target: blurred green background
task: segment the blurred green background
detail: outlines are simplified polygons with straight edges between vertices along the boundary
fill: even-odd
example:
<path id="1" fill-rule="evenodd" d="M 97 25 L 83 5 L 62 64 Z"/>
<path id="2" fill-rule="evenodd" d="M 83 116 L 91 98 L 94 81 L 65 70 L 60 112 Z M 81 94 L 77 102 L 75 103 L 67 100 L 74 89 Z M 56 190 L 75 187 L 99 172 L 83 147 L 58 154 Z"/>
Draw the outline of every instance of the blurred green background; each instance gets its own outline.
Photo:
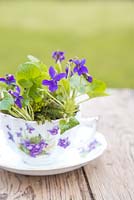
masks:
<path id="1" fill-rule="evenodd" d="M 81 58 L 86 58 L 90 73 L 97 78 L 105 81 L 109 87 L 125 87 L 134 88 L 134 3 L 130 2 L 121 2 L 113 1 L 109 2 L 103 1 L 49 1 L 50 2 L 42 1 L 21 1 L 0 1 L 0 76 L 3 76 L 7 72 L 13 73 L 19 64 L 25 61 L 27 55 L 31 54 L 41 59 L 49 66 L 53 64 L 53 60 L 51 58 L 51 52 L 58 49 L 65 51 L 67 58 L 73 57 L 77 55 Z"/>

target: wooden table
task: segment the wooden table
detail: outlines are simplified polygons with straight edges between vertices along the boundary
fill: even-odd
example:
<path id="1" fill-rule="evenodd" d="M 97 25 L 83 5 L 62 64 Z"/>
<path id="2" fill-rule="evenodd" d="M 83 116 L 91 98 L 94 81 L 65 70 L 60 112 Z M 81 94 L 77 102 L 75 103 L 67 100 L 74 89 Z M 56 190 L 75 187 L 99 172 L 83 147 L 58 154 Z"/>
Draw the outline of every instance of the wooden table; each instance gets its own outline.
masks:
<path id="1" fill-rule="evenodd" d="M 92 100 L 90 102 L 84 103 L 82 110 L 83 110 L 83 115 L 88 116 L 93 116 L 100 115 L 101 117 L 99 123 L 98 130 L 104 134 L 108 143 L 108 148 L 104 154 L 99 158 L 91 162 L 86 166 L 78 170 L 60 175 L 42 177 L 38 177 L 24 176 L 10 173 L 1 169 L 0 172 L 0 200 L 134 200 L 134 90 L 110 90 L 111 96 Z"/>

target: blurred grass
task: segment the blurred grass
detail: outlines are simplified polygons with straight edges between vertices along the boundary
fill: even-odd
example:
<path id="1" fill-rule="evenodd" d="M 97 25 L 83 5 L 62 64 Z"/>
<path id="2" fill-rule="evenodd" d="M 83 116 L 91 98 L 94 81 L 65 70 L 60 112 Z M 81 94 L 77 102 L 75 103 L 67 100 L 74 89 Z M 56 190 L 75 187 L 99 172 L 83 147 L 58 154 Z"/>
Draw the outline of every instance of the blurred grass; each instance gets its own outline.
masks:
<path id="1" fill-rule="evenodd" d="M 16 1 L 11 2 L 0 2 L 0 76 L 8 72 L 13 73 L 19 64 L 25 61 L 28 54 L 31 54 L 43 60 L 46 64 L 51 65 L 54 63 L 51 59 L 51 52 L 58 49 L 65 50 L 68 58 L 73 57 L 77 55 L 81 58 L 87 58 L 87 64 L 91 73 L 96 77 L 105 81 L 108 85 L 108 87 L 127 87 L 134 88 L 134 8 L 134 4 L 130 2 L 83 2 L 59 2 L 27 1 Z"/>

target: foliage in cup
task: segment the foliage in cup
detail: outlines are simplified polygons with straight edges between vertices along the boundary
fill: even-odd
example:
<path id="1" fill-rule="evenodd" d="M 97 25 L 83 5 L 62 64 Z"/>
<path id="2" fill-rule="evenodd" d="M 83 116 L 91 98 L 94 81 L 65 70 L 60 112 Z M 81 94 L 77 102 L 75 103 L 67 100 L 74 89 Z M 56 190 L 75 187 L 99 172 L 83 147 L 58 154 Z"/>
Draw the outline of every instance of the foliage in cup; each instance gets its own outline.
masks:
<path id="1" fill-rule="evenodd" d="M 105 93 L 106 87 L 104 82 L 96 79 L 90 75 L 88 68 L 85 66 L 86 60 L 76 58 L 68 60 L 65 64 L 61 63 L 65 60 L 64 52 L 56 51 L 52 53 L 52 57 L 55 61 L 54 66 L 47 67 L 43 62 L 36 58 L 32 56 L 28 56 L 28 61 L 18 66 L 18 69 L 15 75 L 8 74 L 4 77 L 0 77 L 0 111 L 11 115 L 17 118 L 21 118 L 30 121 L 36 121 L 43 124 L 47 120 L 53 120 L 60 119 L 60 128 L 62 134 L 67 130 L 75 126 L 79 123 L 75 116 L 79 110 L 79 106 L 83 101 L 75 101 L 82 95 L 86 95 L 87 98 L 84 101 L 97 97 L 108 95 Z"/>

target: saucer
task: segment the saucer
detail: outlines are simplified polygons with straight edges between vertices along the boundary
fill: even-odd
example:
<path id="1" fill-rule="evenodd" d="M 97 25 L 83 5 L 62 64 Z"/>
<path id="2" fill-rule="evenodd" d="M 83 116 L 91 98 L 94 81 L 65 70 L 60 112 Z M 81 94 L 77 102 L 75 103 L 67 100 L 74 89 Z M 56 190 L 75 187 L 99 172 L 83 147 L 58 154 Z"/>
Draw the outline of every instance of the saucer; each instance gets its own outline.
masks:
<path id="1" fill-rule="evenodd" d="M 63 173 L 77 169 L 87 164 L 88 164 L 88 162 L 93 160 L 102 155 L 107 146 L 107 143 L 104 136 L 101 133 L 97 132 L 90 142 L 86 146 L 82 146 L 78 148 L 77 147 L 71 148 L 66 151 L 61 155 L 59 157 L 57 161 L 57 157 L 53 159 L 53 162 L 49 163 L 44 163 L 44 165 L 38 166 L 34 166 L 26 164 L 22 159 L 17 151 L 15 151 L 8 146 L 5 140 L 5 138 L 4 134 L 0 129 L 0 168 L 16 173 L 26 175 L 38 176 L 43 175 L 51 175 Z"/>

